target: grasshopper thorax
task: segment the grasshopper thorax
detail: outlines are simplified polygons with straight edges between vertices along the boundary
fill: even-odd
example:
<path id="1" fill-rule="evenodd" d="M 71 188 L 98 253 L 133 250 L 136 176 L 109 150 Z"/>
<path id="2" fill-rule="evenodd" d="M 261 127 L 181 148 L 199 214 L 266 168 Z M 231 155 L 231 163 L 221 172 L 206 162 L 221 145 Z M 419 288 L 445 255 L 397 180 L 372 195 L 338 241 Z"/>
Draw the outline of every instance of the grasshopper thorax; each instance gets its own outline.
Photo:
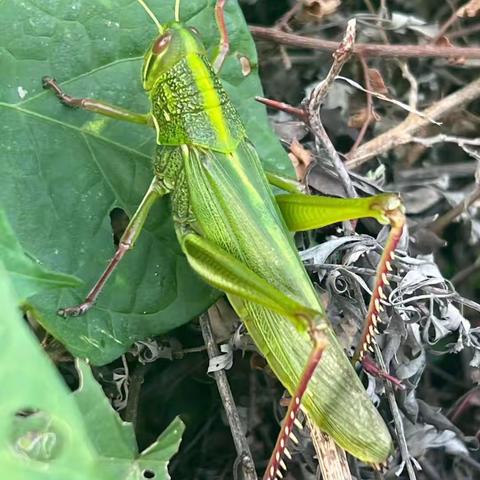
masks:
<path id="1" fill-rule="evenodd" d="M 157 37 L 145 54 L 142 72 L 143 85 L 146 91 L 150 91 L 154 86 L 161 75 L 181 60 L 191 54 L 204 55 L 206 50 L 196 30 L 181 23 L 175 21 L 165 26 L 160 36 Z"/>

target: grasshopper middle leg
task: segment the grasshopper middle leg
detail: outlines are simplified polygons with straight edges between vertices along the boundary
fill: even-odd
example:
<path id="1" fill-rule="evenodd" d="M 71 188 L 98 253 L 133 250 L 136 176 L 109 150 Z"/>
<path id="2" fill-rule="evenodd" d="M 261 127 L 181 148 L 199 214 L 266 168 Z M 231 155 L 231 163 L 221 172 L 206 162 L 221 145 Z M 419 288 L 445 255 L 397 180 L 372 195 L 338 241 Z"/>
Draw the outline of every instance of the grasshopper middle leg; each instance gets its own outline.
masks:
<path id="1" fill-rule="evenodd" d="M 159 185 L 158 180 L 154 178 L 141 203 L 129 223 L 120 240 L 119 245 L 113 257 L 96 283 L 91 289 L 82 303 L 78 305 L 59 309 L 57 313 L 62 316 L 79 316 L 84 314 L 92 307 L 107 281 L 124 256 L 126 252 L 132 248 L 140 233 L 143 227 L 151 208 L 158 199 L 167 192 Z"/>

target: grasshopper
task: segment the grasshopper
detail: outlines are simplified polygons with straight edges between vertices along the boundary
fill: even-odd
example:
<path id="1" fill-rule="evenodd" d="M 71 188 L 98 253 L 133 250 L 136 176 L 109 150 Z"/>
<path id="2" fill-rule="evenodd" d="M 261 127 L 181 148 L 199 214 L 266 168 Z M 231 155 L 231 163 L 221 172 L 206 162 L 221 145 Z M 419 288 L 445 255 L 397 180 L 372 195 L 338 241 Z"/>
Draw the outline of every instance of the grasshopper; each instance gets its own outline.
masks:
<path id="1" fill-rule="evenodd" d="M 216 57 L 210 60 L 198 32 L 180 21 L 180 1 L 175 2 L 175 21 L 162 25 L 143 0 L 137 0 L 158 27 L 158 34 L 145 54 L 142 75 L 143 86 L 150 99 L 151 111 L 145 114 L 136 113 L 93 99 L 70 97 L 52 78 L 44 78 L 44 86 L 52 90 L 64 105 L 88 110 L 117 119 L 153 127 L 156 134 L 156 148 L 153 160 L 153 179 L 142 201 L 122 236 L 117 251 L 83 303 L 59 310 L 60 316 L 84 315 L 94 304 L 103 287 L 126 252 L 134 246 L 152 206 L 159 198 L 169 194 L 177 238 L 193 270 L 211 285 L 225 293 L 273 371 L 292 396 L 289 407 L 264 477 L 268 480 L 281 476 L 285 456 L 290 457 L 287 442 L 295 439 L 294 426 L 301 406 L 312 422 L 333 437 L 337 444 L 361 460 L 373 464 L 384 463 L 392 449 L 392 441 L 384 422 L 370 401 L 350 361 L 344 353 L 325 315 L 314 288 L 295 248 L 292 232 L 303 231 L 346 220 L 371 217 L 383 224 L 391 224 L 391 230 L 377 270 L 375 285 L 356 358 L 360 359 L 373 342 L 384 296 L 383 290 L 404 222 L 404 211 L 399 197 L 394 194 L 382 194 L 366 198 L 342 199 L 303 195 L 279 177 L 264 172 L 258 154 L 246 134 L 244 126 L 217 76 L 228 53 L 229 44 L 224 15 L 225 0 L 216 0 L 215 15 L 220 34 L 220 43 Z M 274 196 L 268 182 L 284 187 L 285 193 Z"/>

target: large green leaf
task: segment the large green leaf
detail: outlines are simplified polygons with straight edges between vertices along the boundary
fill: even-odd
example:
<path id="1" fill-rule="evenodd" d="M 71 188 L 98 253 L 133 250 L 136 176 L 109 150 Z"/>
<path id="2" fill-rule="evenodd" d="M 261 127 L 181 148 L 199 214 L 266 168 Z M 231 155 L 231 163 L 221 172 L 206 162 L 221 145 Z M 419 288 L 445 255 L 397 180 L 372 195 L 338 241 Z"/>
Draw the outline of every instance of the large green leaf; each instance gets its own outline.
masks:
<path id="1" fill-rule="evenodd" d="M 11 480 L 133 480 L 146 478 L 144 474 L 146 469 L 160 480 L 170 479 L 167 469 L 169 459 L 177 451 L 183 431 L 183 423 L 176 418 L 151 447 L 139 454 L 131 425 L 122 422 L 113 410 L 87 365 L 79 362 L 82 381 L 79 391 L 72 395 L 20 316 L 16 306 L 17 301 L 4 266 L 0 261 L 0 336 L 3 341 L 0 353 L 0 383 L 4 386 L 0 401 L 0 469 L 2 477 Z"/>
<path id="2" fill-rule="evenodd" d="M 17 297 L 22 301 L 30 296 L 45 290 L 56 289 L 63 287 L 78 287 L 83 283 L 73 276 L 49 271 L 37 263 L 34 259 L 27 256 L 21 246 L 18 242 L 6 218 L 4 211 L 0 209 L 0 260 L 4 265 L 9 273 L 12 280 Z"/>
<path id="3" fill-rule="evenodd" d="M 103 364 L 123 353 L 133 341 L 169 330 L 189 320 L 208 306 L 217 295 L 192 273 L 176 242 L 166 200 L 154 209 L 135 250 L 128 254 L 93 310 L 84 318 L 67 320 L 54 315 L 58 307 L 78 303 L 103 269 L 114 251 L 109 214 L 114 207 L 121 207 L 131 216 L 145 191 L 151 178 L 150 160 L 155 136 L 148 128 L 109 120 L 86 112 L 69 110 L 58 103 L 51 93 L 41 90 L 41 76 L 53 75 L 70 94 L 100 98 L 136 111 L 148 111 L 148 103 L 140 83 L 142 56 L 155 34 L 154 25 L 139 5 L 131 0 L 2 0 L 0 6 L 0 200 L 23 247 L 48 269 L 76 275 L 85 282 L 85 288 L 57 291 L 31 299 L 41 323 L 73 353 Z M 262 159 L 279 170 L 288 168 L 288 160 L 268 127 L 264 109 L 252 98 L 262 92 L 256 69 L 256 52 L 237 2 L 228 0 L 225 18 L 233 47 L 222 72 L 222 79 L 242 117 Z M 214 21 L 213 0 L 184 0 L 181 4 L 181 17 L 197 27 L 211 51 L 218 42 L 218 32 Z M 173 19 L 173 1 L 151 0 L 149 5 L 162 22 Z M 252 68 L 248 74 L 247 58 Z"/>

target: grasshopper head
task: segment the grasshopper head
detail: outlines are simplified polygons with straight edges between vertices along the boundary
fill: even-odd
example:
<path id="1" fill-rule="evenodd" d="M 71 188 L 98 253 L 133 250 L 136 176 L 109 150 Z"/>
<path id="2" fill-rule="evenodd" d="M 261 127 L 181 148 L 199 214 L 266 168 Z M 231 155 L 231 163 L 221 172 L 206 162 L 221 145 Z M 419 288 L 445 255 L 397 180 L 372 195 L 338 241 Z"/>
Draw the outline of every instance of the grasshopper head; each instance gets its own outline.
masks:
<path id="1" fill-rule="evenodd" d="M 174 65 L 188 55 L 193 54 L 205 54 L 206 51 L 197 31 L 193 27 L 188 27 L 176 21 L 163 27 L 163 31 L 154 41 L 144 57 L 144 61 L 142 73 L 143 85 L 146 91 L 151 90 L 162 73 L 166 72 Z"/>

